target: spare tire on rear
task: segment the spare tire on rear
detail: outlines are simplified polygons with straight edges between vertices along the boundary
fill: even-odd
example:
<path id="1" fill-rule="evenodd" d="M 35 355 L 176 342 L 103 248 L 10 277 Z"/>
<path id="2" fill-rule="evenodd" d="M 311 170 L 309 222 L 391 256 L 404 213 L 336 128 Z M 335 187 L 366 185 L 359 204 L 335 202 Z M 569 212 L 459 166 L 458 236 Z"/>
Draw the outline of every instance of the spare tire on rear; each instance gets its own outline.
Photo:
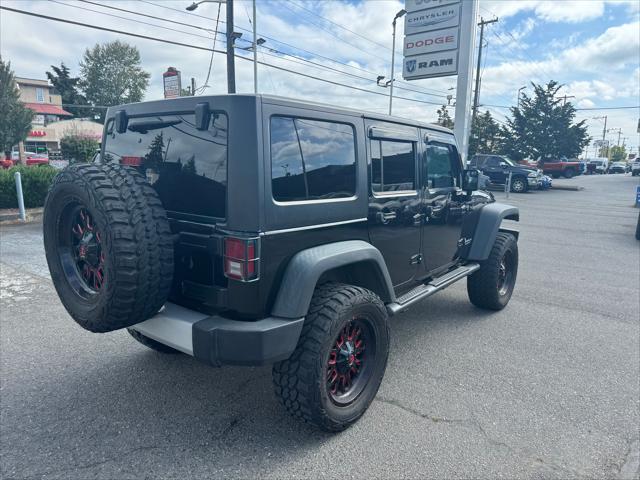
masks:
<path id="1" fill-rule="evenodd" d="M 106 332 L 131 326 L 146 320 L 158 312 L 169 296 L 173 275 L 173 242 L 166 213 L 157 194 L 142 175 L 132 168 L 114 164 L 78 164 L 65 168 L 56 176 L 46 199 L 43 219 L 44 241 L 47 261 L 54 285 L 63 304 L 74 320 L 84 328 L 93 332 Z"/>

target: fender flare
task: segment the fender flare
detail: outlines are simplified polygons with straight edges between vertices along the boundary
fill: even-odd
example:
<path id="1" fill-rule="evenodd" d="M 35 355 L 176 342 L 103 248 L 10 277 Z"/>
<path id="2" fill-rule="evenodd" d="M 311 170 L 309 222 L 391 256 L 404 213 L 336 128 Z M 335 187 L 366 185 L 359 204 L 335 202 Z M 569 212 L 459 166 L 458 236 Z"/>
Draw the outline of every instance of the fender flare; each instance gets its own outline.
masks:
<path id="1" fill-rule="evenodd" d="M 519 209 L 516 207 L 496 202 L 488 204 L 485 204 L 468 216 L 463 227 L 462 238 L 472 238 L 471 244 L 463 247 L 459 255 L 467 260 L 480 261 L 486 260 L 489 255 L 499 231 L 503 230 L 508 231 L 508 229 L 501 229 L 502 220 L 505 219 L 519 221 Z M 517 232 L 513 232 L 517 238 Z"/>
<path id="2" fill-rule="evenodd" d="M 380 251 L 372 245 L 362 240 L 349 240 L 322 245 L 303 250 L 294 255 L 287 266 L 272 310 L 272 316 L 284 318 L 299 318 L 307 315 L 311 300 L 318 281 L 323 274 L 335 268 L 352 265 L 366 263 L 377 278 L 373 279 L 379 287 L 377 293 L 385 303 L 395 302 L 395 295 L 391 280 L 384 260 Z"/>

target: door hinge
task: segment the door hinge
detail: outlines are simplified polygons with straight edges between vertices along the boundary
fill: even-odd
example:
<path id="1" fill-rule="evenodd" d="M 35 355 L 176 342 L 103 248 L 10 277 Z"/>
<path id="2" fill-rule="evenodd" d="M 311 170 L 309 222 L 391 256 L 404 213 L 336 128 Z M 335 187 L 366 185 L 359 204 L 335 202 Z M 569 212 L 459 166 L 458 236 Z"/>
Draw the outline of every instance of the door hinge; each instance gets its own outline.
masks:
<path id="1" fill-rule="evenodd" d="M 410 264 L 413 265 L 422 263 L 422 255 L 420 254 L 415 254 L 417 255 L 413 255 L 410 260 Z"/>

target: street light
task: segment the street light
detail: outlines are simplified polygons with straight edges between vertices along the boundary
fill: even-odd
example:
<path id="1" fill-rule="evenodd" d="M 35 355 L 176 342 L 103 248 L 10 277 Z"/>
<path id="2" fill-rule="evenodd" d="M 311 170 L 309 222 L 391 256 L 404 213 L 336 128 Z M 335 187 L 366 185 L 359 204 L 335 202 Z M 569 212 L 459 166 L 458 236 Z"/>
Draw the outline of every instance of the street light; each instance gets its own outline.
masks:
<path id="1" fill-rule="evenodd" d="M 190 6 L 186 7 L 186 11 L 194 11 L 202 3 L 222 3 L 226 4 L 226 30 L 227 46 L 226 50 L 227 68 L 227 77 L 228 93 L 236 93 L 235 78 L 235 60 L 234 43 L 235 35 L 234 31 L 233 0 L 201 0 L 197 2 L 193 2 Z"/>
<path id="2" fill-rule="evenodd" d="M 394 82 L 394 73 L 395 51 L 396 25 L 396 21 L 407 13 L 405 9 L 401 9 L 395 16 L 392 23 L 393 29 L 392 53 L 391 66 L 390 88 L 389 109 L 389 115 L 393 114 L 392 113 L 393 86 Z"/>

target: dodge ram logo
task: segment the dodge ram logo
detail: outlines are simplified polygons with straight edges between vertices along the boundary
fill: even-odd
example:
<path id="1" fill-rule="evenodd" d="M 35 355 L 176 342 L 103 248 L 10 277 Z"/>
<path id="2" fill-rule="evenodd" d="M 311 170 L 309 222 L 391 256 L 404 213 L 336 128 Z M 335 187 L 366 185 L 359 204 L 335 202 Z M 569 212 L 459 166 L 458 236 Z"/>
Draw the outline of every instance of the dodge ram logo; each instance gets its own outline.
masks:
<path id="1" fill-rule="evenodd" d="M 415 60 L 410 60 L 406 62 L 406 67 L 408 72 L 410 73 L 415 71 L 417 61 Z"/>

